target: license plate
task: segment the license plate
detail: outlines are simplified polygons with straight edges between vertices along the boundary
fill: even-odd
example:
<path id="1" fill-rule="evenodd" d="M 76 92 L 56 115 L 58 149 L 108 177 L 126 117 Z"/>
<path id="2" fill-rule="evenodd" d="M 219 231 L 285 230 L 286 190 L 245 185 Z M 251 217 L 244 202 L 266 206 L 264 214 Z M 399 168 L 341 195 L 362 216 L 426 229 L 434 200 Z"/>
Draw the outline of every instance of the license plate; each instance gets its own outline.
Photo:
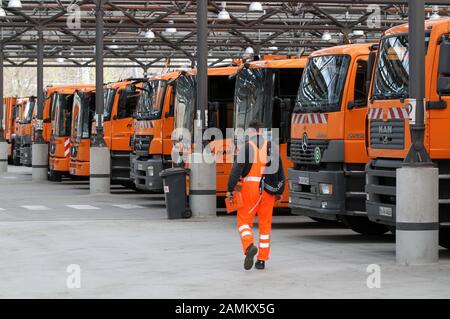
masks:
<path id="1" fill-rule="evenodd" d="M 379 207 L 379 215 L 381 216 L 392 217 L 392 208 L 388 207 Z"/>
<path id="2" fill-rule="evenodd" d="M 138 170 L 143 170 L 143 165 L 141 164 L 136 165 L 138 166 Z"/>
<path id="3" fill-rule="evenodd" d="M 298 183 L 302 185 L 310 185 L 310 181 L 309 177 L 301 176 L 298 179 Z"/>

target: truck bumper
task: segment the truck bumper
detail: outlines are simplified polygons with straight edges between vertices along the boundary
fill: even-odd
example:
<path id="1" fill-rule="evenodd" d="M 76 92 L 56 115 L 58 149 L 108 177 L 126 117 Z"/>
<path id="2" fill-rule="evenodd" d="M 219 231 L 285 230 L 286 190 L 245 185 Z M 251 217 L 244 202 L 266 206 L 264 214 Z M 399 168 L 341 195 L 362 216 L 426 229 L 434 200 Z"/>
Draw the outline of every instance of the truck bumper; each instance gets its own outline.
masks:
<path id="1" fill-rule="evenodd" d="M 163 188 L 162 178 L 160 176 L 160 172 L 164 171 L 164 166 L 162 158 L 156 158 L 143 160 L 136 159 L 134 165 L 135 182 L 136 188 L 143 190 L 152 191 L 158 191 L 162 192 Z"/>
<path id="2" fill-rule="evenodd" d="M 336 220 L 338 215 L 345 214 L 345 179 L 342 171 L 305 171 L 289 169 L 288 174 L 290 196 L 289 201 L 289 206 L 293 214 L 315 217 L 332 220 Z M 327 184 L 332 186 L 332 193 L 328 195 L 320 193 L 319 184 Z"/>
<path id="3" fill-rule="evenodd" d="M 70 164 L 70 174 L 75 176 L 84 177 L 89 177 L 90 175 L 90 163 L 88 162 L 71 161 Z"/>
<path id="4" fill-rule="evenodd" d="M 70 158 L 65 158 L 51 157 L 49 162 L 50 170 L 57 172 L 66 173 L 70 171 Z"/>
<path id="5" fill-rule="evenodd" d="M 20 160 L 21 164 L 25 166 L 30 167 L 32 166 L 32 147 L 30 146 L 25 146 L 20 148 Z"/>
<path id="6" fill-rule="evenodd" d="M 367 196 L 366 207 L 368 215 L 370 221 L 393 226 L 396 224 L 396 169 L 401 167 L 402 162 L 393 160 L 371 160 L 366 167 L 366 174 L 367 178 L 366 183 L 366 190 Z"/>

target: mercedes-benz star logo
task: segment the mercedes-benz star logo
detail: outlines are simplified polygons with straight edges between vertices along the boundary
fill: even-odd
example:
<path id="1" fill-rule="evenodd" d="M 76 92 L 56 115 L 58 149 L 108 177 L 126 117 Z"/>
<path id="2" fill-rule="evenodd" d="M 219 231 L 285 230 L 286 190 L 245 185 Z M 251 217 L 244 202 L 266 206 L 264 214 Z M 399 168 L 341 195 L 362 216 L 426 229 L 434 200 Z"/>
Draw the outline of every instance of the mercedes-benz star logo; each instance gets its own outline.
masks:
<path id="1" fill-rule="evenodd" d="M 302 143 L 302 148 L 303 152 L 306 152 L 308 148 L 308 137 L 307 133 L 304 133 Z"/>

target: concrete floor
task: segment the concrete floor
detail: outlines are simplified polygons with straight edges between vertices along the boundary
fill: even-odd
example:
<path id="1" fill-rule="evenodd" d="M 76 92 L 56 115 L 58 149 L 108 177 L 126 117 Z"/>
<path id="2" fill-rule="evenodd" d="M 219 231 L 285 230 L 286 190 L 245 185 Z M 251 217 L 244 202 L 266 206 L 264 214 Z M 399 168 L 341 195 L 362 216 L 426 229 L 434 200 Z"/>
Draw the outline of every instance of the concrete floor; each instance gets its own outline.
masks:
<path id="1" fill-rule="evenodd" d="M 168 221 L 165 217 L 164 199 L 162 195 L 139 194 L 120 188 L 114 188 L 111 195 L 95 197 L 89 196 L 88 183 L 68 181 L 60 183 L 31 183 L 31 169 L 10 167 L 7 175 L 0 177 L 0 298 L 7 298 L 271 298 L 450 298 L 450 252 L 442 249 L 439 265 L 405 267 L 395 266 L 395 246 L 393 236 L 370 237 L 360 236 L 338 225 L 325 225 L 298 216 L 275 216 L 272 240 L 272 257 L 265 271 L 244 271 L 238 234 L 234 227 L 235 217 L 223 216 L 212 219 Z M 81 289 L 68 289 L 66 282 L 69 275 L 67 267 L 73 264 L 79 265 L 81 272 Z M 368 288 L 366 282 L 369 275 L 367 268 L 371 263 L 381 266 L 381 288 Z"/>

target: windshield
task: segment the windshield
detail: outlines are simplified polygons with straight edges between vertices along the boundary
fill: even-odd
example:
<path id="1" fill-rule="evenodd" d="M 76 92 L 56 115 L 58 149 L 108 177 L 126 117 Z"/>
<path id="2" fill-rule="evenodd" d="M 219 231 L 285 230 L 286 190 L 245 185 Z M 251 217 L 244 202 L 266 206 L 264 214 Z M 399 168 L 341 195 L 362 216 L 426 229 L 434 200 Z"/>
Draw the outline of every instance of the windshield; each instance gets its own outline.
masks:
<path id="1" fill-rule="evenodd" d="M 143 83 L 142 92 L 139 101 L 137 111 L 137 119 L 155 119 L 160 117 L 163 103 L 164 103 L 164 97 L 167 85 L 167 81 L 158 80 Z"/>
<path id="2" fill-rule="evenodd" d="M 251 120 L 258 119 L 264 123 L 266 127 L 271 127 L 272 102 L 270 103 L 273 92 L 273 79 L 274 72 L 268 69 L 256 69 L 244 68 L 239 73 L 236 79 L 235 100 L 235 128 L 247 129 Z"/>
<path id="3" fill-rule="evenodd" d="M 77 140 L 90 138 L 90 126 L 92 121 L 93 115 L 95 108 L 95 93 L 79 93 L 76 97 L 74 103 L 74 108 L 73 110 L 74 114 L 73 120 L 76 121 L 75 132 L 73 135 Z"/>
<path id="4" fill-rule="evenodd" d="M 402 35 L 386 37 L 382 41 L 377 60 L 373 88 L 373 98 L 379 100 L 384 99 L 384 100 L 404 98 L 409 97 L 409 49 L 408 34 L 400 34 Z M 425 37 L 425 51 L 427 54 L 430 38 L 430 32 L 426 32 Z"/>
<path id="5" fill-rule="evenodd" d="M 33 113 L 35 104 L 35 100 L 33 98 L 26 103 L 24 114 L 24 122 L 28 124 L 29 123 L 31 123 Z"/>
<path id="6" fill-rule="evenodd" d="M 57 137 L 61 137 L 70 136 L 71 124 L 72 106 L 74 98 L 74 95 L 59 94 L 55 94 L 54 97 L 53 110 L 55 118 L 54 123 L 53 130 L 53 134 Z"/>
<path id="7" fill-rule="evenodd" d="M 192 134 L 193 127 L 193 123 L 195 106 L 196 80 L 194 76 L 181 76 L 177 81 L 177 86 L 175 102 L 175 128 L 179 129 L 184 128 L 188 129 Z"/>
<path id="8" fill-rule="evenodd" d="M 329 55 L 316 57 L 309 59 L 306 69 L 304 70 L 297 97 L 295 112 L 303 113 L 322 112 L 336 112 L 341 110 L 341 102 L 350 60 L 350 57 L 345 55 Z"/>
<path id="9" fill-rule="evenodd" d="M 104 103 L 105 109 L 104 107 L 104 112 L 103 116 L 106 121 L 110 120 L 111 116 L 112 110 L 114 103 L 116 93 L 116 89 L 106 89 L 104 92 Z"/>

